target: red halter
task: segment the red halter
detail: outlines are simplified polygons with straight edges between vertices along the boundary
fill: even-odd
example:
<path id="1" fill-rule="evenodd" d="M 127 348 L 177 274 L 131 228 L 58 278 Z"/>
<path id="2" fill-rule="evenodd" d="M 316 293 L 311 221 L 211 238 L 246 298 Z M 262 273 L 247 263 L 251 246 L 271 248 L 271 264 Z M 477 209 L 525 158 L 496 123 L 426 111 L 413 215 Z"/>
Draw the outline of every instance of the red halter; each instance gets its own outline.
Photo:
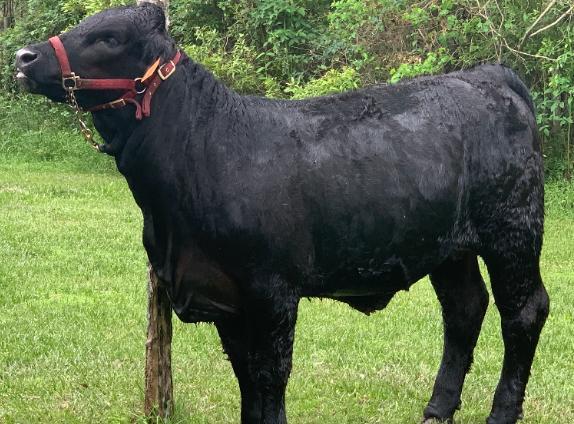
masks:
<path id="1" fill-rule="evenodd" d="M 69 93 L 79 90 L 127 90 L 122 96 L 114 101 L 92 107 L 86 110 L 93 112 L 106 109 L 115 109 L 123 107 L 130 103 L 136 107 L 136 119 L 140 120 L 144 117 L 149 117 L 151 112 L 151 99 L 161 83 L 167 79 L 175 72 L 177 64 L 181 58 L 181 52 L 177 51 L 173 59 L 159 66 L 160 59 L 150 66 L 143 77 L 134 79 L 84 79 L 72 72 L 66 51 L 59 37 L 55 36 L 48 40 L 54 49 L 62 74 L 62 86 Z M 134 98 L 143 93 L 143 98 L 139 101 Z"/>

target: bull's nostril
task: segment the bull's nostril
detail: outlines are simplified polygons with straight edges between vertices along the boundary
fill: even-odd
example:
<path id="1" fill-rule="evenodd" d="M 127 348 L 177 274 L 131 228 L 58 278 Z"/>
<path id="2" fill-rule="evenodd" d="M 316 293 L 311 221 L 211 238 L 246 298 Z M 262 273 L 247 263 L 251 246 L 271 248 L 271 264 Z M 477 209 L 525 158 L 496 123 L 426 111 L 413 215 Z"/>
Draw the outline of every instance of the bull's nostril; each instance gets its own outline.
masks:
<path id="1" fill-rule="evenodd" d="M 26 48 L 19 50 L 16 54 L 16 62 L 19 68 L 28 65 L 33 62 L 39 57 L 38 53 Z"/>

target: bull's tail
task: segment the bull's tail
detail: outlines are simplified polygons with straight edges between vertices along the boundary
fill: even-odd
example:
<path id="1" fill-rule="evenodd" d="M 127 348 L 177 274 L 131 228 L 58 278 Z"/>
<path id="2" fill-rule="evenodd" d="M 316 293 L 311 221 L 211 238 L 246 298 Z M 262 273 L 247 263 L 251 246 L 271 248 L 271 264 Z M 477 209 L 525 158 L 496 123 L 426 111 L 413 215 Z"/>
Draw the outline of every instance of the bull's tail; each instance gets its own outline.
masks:
<path id="1" fill-rule="evenodd" d="M 533 114 L 535 115 L 536 113 L 535 107 L 532 98 L 528 89 L 524 83 L 516 74 L 513 70 L 506 66 L 502 65 L 501 68 L 503 72 L 504 80 L 512 90 L 520 96 L 526 103 Z"/>
<path id="2" fill-rule="evenodd" d="M 505 65 L 499 64 L 487 64 L 485 65 L 480 65 L 473 69 L 477 72 L 483 73 L 485 78 L 498 84 L 507 86 L 519 96 L 525 103 L 533 115 L 536 113 L 534 103 L 527 87 L 514 71 Z"/>

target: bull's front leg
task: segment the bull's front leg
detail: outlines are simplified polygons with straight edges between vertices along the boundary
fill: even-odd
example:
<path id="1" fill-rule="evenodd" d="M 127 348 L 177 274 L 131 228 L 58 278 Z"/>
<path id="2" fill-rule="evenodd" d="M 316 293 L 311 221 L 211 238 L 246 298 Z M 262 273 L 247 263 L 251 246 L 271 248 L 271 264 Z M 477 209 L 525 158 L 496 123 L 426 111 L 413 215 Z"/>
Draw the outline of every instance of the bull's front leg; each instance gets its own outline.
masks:
<path id="1" fill-rule="evenodd" d="M 261 420 L 261 395 L 254 380 L 251 375 L 249 365 L 250 345 L 249 334 L 246 327 L 244 317 L 236 319 L 227 319 L 215 323 L 220 336 L 223 348 L 231 363 L 239 385 L 241 397 L 241 423 L 259 423 Z"/>
<path id="2" fill-rule="evenodd" d="M 282 424 L 287 423 L 285 405 L 285 392 L 292 365 L 292 357 L 294 334 L 299 296 L 280 278 L 274 276 L 257 280 L 246 295 L 242 317 L 233 323 L 218 323 L 217 326 L 225 349 L 229 356 L 240 385 L 242 400 L 242 409 L 241 416 L 242 424 Z"/>

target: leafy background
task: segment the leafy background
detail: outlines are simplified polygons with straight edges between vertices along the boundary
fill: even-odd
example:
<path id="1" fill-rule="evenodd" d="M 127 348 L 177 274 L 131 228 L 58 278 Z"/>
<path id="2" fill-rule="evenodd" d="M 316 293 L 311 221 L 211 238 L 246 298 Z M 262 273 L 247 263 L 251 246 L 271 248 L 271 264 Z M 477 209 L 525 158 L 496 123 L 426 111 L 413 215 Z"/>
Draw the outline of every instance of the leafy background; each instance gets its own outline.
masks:
<path id="1" fill-rule="evenodd" d="M 552 179 L 571 178 L 574 113 L 574 35 L 573 1 L 569 0 L 334 0 L 172 0 L 170 6 L 172 35 L 191 57 L 207 66 L 221 79 L 241 93 L 288 98 L 301 98 L 352 89 L 371 84 L 390 83 L 423 74 L 434 74 L 467 68 L 482 62 L 503 62 L 517 71 L 531 89 L 537 107 L 539 127 L 543 137 L 548 177 Z M 15 96 L 13 56 L 17 49 L 31 42 L 42 40 L 75 24 L 85 16 L 111 6 L 133 3 L 133 0 L 0 0 L 0 7 L 11 19 L 4 19 L 5 27 L 0 33 L 0 100 Z M 9 103 L 12 108 L 28 107 L 33 101 L 28 100 L 23 107 Z"/>

